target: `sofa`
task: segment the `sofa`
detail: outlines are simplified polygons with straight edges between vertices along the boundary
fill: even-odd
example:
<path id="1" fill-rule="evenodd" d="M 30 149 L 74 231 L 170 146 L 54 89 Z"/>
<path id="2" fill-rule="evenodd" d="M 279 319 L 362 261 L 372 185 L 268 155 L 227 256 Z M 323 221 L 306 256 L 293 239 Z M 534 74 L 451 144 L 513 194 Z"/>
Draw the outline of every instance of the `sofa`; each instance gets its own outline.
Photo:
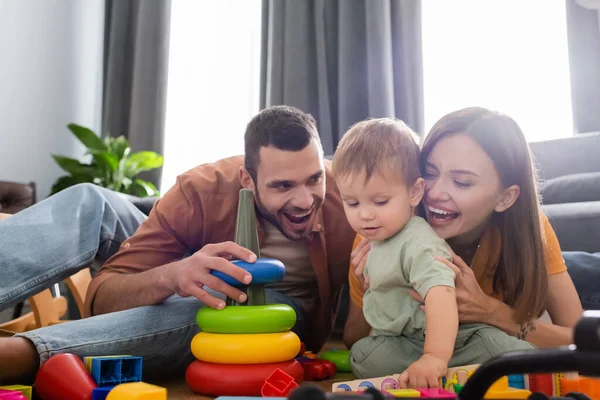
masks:
<path id="1" fill-rule="evenodd" d="M 591 133 L 567 138 L 529 143 L 538 169 L 542 200 L 542 207 L 555 231 L 563 251 L 600 252 L 600 133 Z"/>

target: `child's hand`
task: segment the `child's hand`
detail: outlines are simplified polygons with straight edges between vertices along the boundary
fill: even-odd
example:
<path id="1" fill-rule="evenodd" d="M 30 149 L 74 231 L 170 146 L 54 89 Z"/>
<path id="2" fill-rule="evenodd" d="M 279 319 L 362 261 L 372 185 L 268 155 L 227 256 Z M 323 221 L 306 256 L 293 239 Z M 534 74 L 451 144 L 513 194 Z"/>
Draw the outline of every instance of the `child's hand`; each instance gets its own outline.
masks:
<path id="1" fill-rule="evenodd" d="M 415 389 L 420 388 L 437 388 L 439 385 L 439 379 L 446 374 L 447 368 L 447 363 L 443 360 L 431 354 L 424 354 L 422 357 L 410 365 L 405 371 L 401 373 L 398 379 L 399 388 L 411 388 Z"/>

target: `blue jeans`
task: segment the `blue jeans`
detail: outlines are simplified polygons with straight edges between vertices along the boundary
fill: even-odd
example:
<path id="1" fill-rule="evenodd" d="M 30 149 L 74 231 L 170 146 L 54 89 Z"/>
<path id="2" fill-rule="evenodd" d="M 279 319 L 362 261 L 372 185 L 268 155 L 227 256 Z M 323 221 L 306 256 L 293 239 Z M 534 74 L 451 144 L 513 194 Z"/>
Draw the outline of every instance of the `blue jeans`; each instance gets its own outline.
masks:
<path id="1" fill-rule="evenodd" d="M 570 276 L 578 292 L 584 310 L 600 310 L 600 253 L 572 252 L 563 252 L 563 257 L 567 266 Z"/>
<path id="2" fill-rule="evenodd" d="M 106 259 L 118 249 L 123 240 L 132 235 L 146 217 L 129 201 L 117 193 L 89 184 L 82 184 L 67 189 L 7 219 L 0 222 L 0 309 L 6 308 L 45 289 L 89 265 L 95 258 Z M 160 305 L 148 306 L 93 317 L 39 329 L 17 335 L 29 339 L 37 349 L 42 363 L 55 354 L 67 352 L 80 356 L 129 354 L 143 357 L 144 379 L 162 378 L 171 374 L 182 374 L 193 359 L 190 348 L 191 339 L 199 331 L 194 318 L 202 304 L 194 298 L 184 298 L 174 295 Z M 295 309 L 298 317 L 294 330 L 302 339 L 305 321 L 302 309 L 289 297 L 277 291 L 266 289 L 267 302 L 288 304 Z"/>

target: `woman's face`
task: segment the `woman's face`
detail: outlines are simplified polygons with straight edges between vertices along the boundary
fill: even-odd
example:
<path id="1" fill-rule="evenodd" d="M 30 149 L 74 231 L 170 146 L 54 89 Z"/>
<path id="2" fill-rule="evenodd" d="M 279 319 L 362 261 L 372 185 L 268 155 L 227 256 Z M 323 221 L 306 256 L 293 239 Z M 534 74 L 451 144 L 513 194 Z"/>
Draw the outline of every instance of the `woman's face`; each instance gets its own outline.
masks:
<path id="1" fill-rule="evenodd" d="M 504 196 L 504 191 L 497 171 L 491 159 L 475 141 L 465 135 L 455 134 L 444 137 L 436 143 L 428 157 L 424 174 L 426 186 L 423 199 L 427 219 L 438 235 L 446 240 L 450 239 L 457 244 L 470 244 L 478 240 L 494 210 L 498 210 Z"/>

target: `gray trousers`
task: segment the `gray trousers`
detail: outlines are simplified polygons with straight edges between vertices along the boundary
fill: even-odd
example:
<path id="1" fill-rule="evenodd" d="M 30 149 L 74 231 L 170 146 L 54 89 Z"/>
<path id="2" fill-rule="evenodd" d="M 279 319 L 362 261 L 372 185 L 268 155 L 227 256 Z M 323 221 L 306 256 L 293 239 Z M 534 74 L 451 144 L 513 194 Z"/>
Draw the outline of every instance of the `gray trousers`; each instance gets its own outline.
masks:
<path id="1" fill-rule="evenodd" d="M 400 373 L 422 356 L 424 347 L 424 337 L 390 336 L 370 336 L 360 340 L 353 345 L 350 352 L 350 361 L 353 372 L 357 379 L 379 377 Z M 492 326 L 481 324 L 460 324 L 453 355 L 448 366 L 452 367 L 483 363 L 493 357 L 507 352 L 519 350 L 532 350 L 536 347 L 525 341 L 516 338 Z"/>

